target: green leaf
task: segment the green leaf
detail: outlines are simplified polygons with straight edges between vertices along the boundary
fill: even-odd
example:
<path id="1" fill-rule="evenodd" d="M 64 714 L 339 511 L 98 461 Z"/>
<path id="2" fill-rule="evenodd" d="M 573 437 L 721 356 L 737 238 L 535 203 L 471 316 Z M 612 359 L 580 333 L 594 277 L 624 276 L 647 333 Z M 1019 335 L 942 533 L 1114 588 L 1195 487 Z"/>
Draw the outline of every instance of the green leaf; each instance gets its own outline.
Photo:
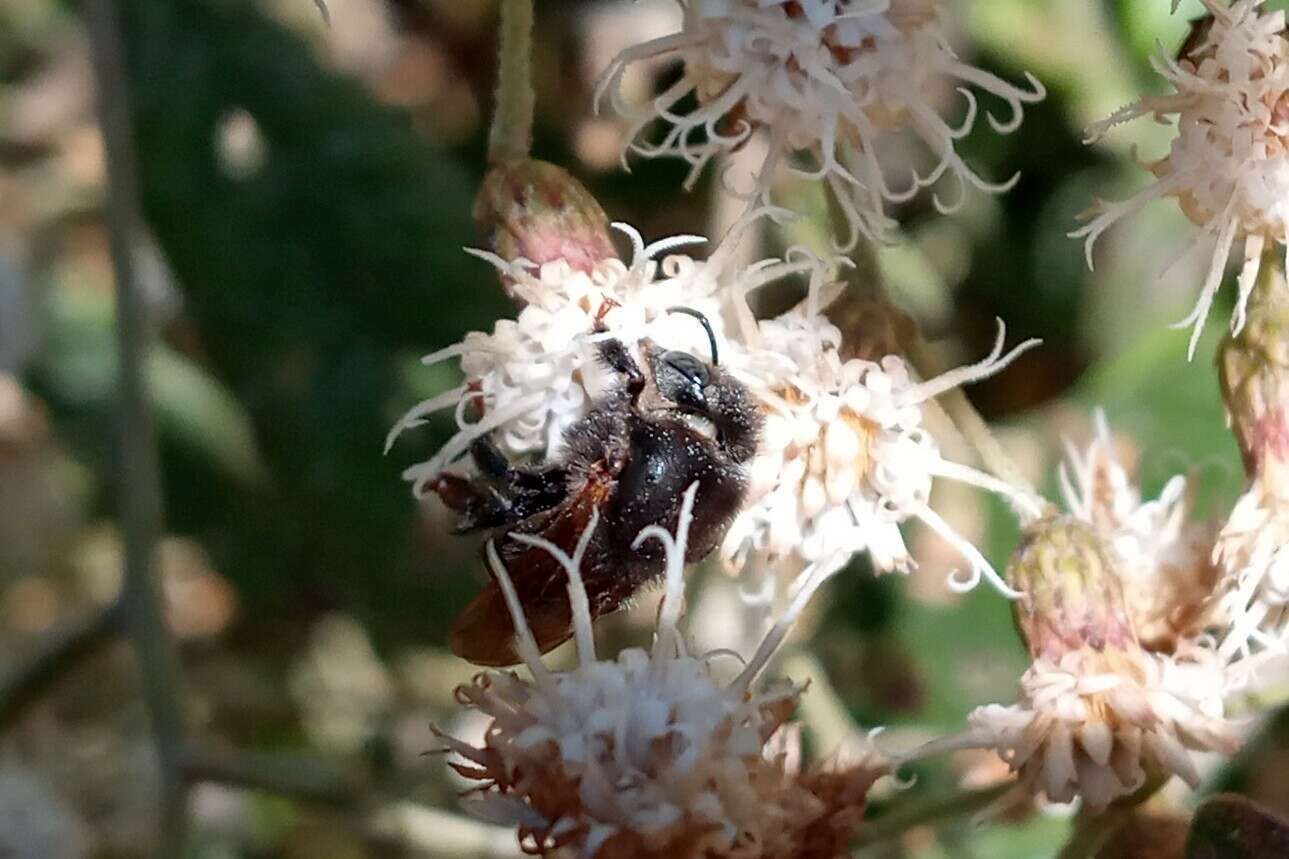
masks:
<path id="1" fill-rule="evenodd" d="M 146 373 L 162 433 L 198 452 L 235 478 L 248 484 L 258 483 L 266 476 L 249 419 L 239 402 L 210 374 L 183 355 L 163 346 L 152 349 L 147 359 Z"/>

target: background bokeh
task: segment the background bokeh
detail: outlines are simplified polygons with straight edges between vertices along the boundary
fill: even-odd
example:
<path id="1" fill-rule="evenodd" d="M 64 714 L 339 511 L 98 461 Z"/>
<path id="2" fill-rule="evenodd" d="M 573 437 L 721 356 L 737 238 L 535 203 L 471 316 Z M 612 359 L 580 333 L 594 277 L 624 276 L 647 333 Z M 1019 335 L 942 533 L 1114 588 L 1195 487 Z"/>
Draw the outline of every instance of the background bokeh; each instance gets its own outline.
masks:
<path id="1" fill-rule="evenodd" d="M 185 713 L 195 734 L 211 748 L 283 753 L 340 770 L 362 787 L 362 802 L 335 806 L 201 784 L 193 795 L 198 857 L 446 856 L 444 819 L 418 816 L 419 809 L 451 809 L 457 788 L 439 758 L 426 758 L 431 722 L 469 734 L 450 691 L 473 671 L 442 649 L 448 622 L 480 581 L 472 543 L 446 534 L 443 510 L 416 504 L 399 474 L 451 433 L 447 418 L 408 435 L 382 457 L 384 433 L 407 406 L 455 383 L 451 367 L 424 368 L 417 358 L 511 312 L 490 267 L 460 250 L 477 242 L 469 213 L 481 174 L 494 74 L 495 3 L 490 0 L 329 0 L 330 28 L 311 0 L 121 0 L 148 237 L 135 249 L 160 342 L 146 364 L 161 434 L 167 529 L 160 564 L 169 619 L 183 656 Z M 1101 405 L 1150 493 L 1179 471 L 1192 475 L 1199 515 L 1222 516 L 1243 485 L 1238 455 L 1225 426 L 1211 359 L 1220 321 L 1188 365 L 1185 332 L 1166 327 L 1189 311 L 1199 274 L 1182 268 L 1166 283 L 1154 277 L 1191 234 L 1176 208 L 1162 203 L 1114 228 L 1101 242 L 1095 272 L 1068 233 L 1095 196 L 1124 197 L 1149 177 L 1132 162 L 1165 149 L 1172 131 L 1143 120 L 1085 147 L 1081 129 L 1160 83 L 1147 62 L 1157 42 L 1173 51 L 1200 5 L 1190 0 L 1172 17 L 1167 0 L 969 0 L 956 4 L 955 43 L 966 57 L 1012 81 L 1031 70 L 1050 90 L 1012 137 L 998 138 L 983 121 L 962 147 L 985 177 L 1024 173 L 1014 192 L 995 199 L 972 193 L 961 213 L 943 218 L 922 198 L 900 209 L 901 241 L 879 253 L 885 280 L 947 361 L 963 362 L 988 352 L 996 315 L 1008 323 L 1010 341 L 1039 336 L 1046 345 L 968 392 L 1033 478 L 1051 490 L 1061 439 L 1086 440 Z M 86 35 L 73 2 L 0 0 L 0 674 L 22 663 L 49 635 L 113 602 L 120 584 L 121 550 L 116 521 L 112 275 L 101 211 L 105 179 Z M 951 598 L 942 581 L 959 560 L 935 535 L 913 533 L 916 575 L 874 579 L 861 560 L 831 585 L 783 662 L 789 675 L 815 677 L 803 717 L 808 742 L 826 753 L 855 721 L 914 738 L 958 729 L 973 705 L 1011 700 L 1025 661 L 1004 601 L 991 592 Z M 135 663 L 126 644 L 110 641 L 0 735 L 0 857 L 147 857 L 159 791 Z M 590 111 L 593 79 L 619 46 L 668 31 L 678 14 L 667 0 L 538 3 L 536 155 L 570 168 L 617 218 L 653 237 L 714 230 L 726 217 L 710 175 L 686 194 L 683 164 L 633 161 L 630 174 L 619 168 L 622 125 Z M 1045 811 L 984 827 L 916 828 L 872 855 L 1022 859 L 1054 855 L 1070 823 Z M 1211 769 L 1211 779 L 1289 811 L 1289 754 L 1274 730 L 1231 768 Z M 1005 508 L 978 491 L 941 486 L 946 517 L 1002 566 L 1018 533 Z M 919 772 L 917 784 L 872 812 L 1002 778 L 1000 762 L 967 755 Z M 700 571 L 690 630 L 712 646 L 737 625 L 732 583 Z M 653 610 L 651 598 L 603 632 L 620 641 L 642 641 Z M 631 84 L 644 94 L 677 73 L 663 65 Z M 822 206 L 804 189 L 784 188 L 806 208 Z M 767 233 L 767 254 L 793 239 Z M 969 452 L 948 438 L 948 454 L 969 462 Z M 892 146 L 893 162 L 920 155 Z M 964 107 L 946 90 L 946 112 Z"/>

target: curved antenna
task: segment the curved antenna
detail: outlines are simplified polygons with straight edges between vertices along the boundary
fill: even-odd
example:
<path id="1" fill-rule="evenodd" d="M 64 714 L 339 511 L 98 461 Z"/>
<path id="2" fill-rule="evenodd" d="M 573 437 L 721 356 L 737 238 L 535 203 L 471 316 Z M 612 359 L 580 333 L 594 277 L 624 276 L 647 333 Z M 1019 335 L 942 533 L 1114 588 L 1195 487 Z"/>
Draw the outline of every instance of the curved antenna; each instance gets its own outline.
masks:
<path id="1" fill-rule="evenodd" d="M 699 321 L 708 336 L 711 354 L 711 363 L 713 367 L 719 365 L 717 339 L 711 324 L 705 314 L 693 308 L 682 306 L 674 306 L 667 309 L 667 313 L 679 313 L 691 316 Z"/>

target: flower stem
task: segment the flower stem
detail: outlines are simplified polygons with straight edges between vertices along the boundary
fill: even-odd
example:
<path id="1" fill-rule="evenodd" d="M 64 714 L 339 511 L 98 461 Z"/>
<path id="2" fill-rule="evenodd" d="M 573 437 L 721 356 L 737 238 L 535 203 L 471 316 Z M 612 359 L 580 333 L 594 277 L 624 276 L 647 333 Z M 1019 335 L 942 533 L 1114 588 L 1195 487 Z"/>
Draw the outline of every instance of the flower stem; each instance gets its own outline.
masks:
<path id="1" fill-rule="evenodd" d="M 1098 815 L 1087 815 L 1079 817 L 1072 835 L 1059 854 L 1057 859 L 1094 859 L 1109 840 L 1131 817 L 1134 812 L 1133 808 L 1110 809 Z"/>
<path id="2" fill-rule="evenodd" d="M 489 139 L 488 158 L 490 164 L 496 165 L 527 158 L 531 146 L 535 96 L 532 84 L 532 36 L 534 16 L 533 0 L 502 0 L 498 52 L 498 79 L 495 97 L 495 109 Z"/>
<path id="3" fill-rule="evenodd" d="M 937 400 L 959 432 L 976 451 L 984 465 L 994 476 L 1016 488 L 1032 495 L 1035 491 L 1032 483 L 999 442 L 970 400 L 960 389 L 953 389 L 940 395 Z M 861 236 L 850 257 L 855 267 L 852 281 L 890 307 L 893 314 L 902 314 L 892 303 L 882 277 L 876 250 L 871 241 Z M 906 356 L 924 380 L 943 374 L 945 369 L 935 357 L 915 325 L 910 325 L 900 345 Z M 830 189 L 828 193 L 830 219 L 835 226 L 842 213 Z"/>
<path id="4" fill-rule="evenodd" d="M 1022 470 L 1001 445 L 984 419 L 962 390 L 953 389 L 940 395 L 937 399 L 956 427 L 976 451 L 988 471 L 1013 487 L 1035 495 L 1035 489 Z M 917 371 L 926 379 L 940 374 L 944 369 L 919 335 L 914 341 L 906 345 L 907 356 Z"/>
<path id="5" fill-rule="evenodd" d="M 982 789 L 963 791 L 922 801 L 905 803 L 896 809 L 864 824 L 855 846 L 861 848 L 886 842 L 899 837 L 911 829 L 928 826 L 934 827 L 980 811 L 987 808 L 1007 793 L 1014 786 L 1010 781 L 1000 785 Z"/>

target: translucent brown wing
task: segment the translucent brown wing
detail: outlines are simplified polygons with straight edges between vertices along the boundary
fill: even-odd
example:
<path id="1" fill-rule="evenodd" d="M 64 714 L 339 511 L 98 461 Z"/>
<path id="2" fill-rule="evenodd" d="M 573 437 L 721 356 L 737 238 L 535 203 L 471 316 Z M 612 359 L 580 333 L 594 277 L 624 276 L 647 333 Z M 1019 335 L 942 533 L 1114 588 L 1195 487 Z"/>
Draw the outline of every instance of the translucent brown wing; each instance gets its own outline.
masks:
<path id="1" fill-rule="evenodd" d="M 567 596 L 567 574 L 557 559 L 544 549 L 520 544 L 507 533 L 495 538 L 508 575 L 513 582 L 528 624 L 541 653 L 547 653 L 572 636 L 572 618 Z M 515 628 L 501 589 L 494 579 L 459 615 L 451 632 L 449 643 L 454 653 L 475 664 L 493 667 L 514 665 L 522 661 L 518 650 Z M 571 557 L 579 540 L 590 523 L 593 512 L 608 500 L 616 483 L 616 477 L 602 464 L 594 469 L 578 492 L 554 510 L 539 534 Z M 603 539 L 601 522 L 583 558 L 582 569 L 584 578 L 594 580 L 586 572 L 595 562 Z M 592 605 L 599 603 L 592 593 Z"/>

